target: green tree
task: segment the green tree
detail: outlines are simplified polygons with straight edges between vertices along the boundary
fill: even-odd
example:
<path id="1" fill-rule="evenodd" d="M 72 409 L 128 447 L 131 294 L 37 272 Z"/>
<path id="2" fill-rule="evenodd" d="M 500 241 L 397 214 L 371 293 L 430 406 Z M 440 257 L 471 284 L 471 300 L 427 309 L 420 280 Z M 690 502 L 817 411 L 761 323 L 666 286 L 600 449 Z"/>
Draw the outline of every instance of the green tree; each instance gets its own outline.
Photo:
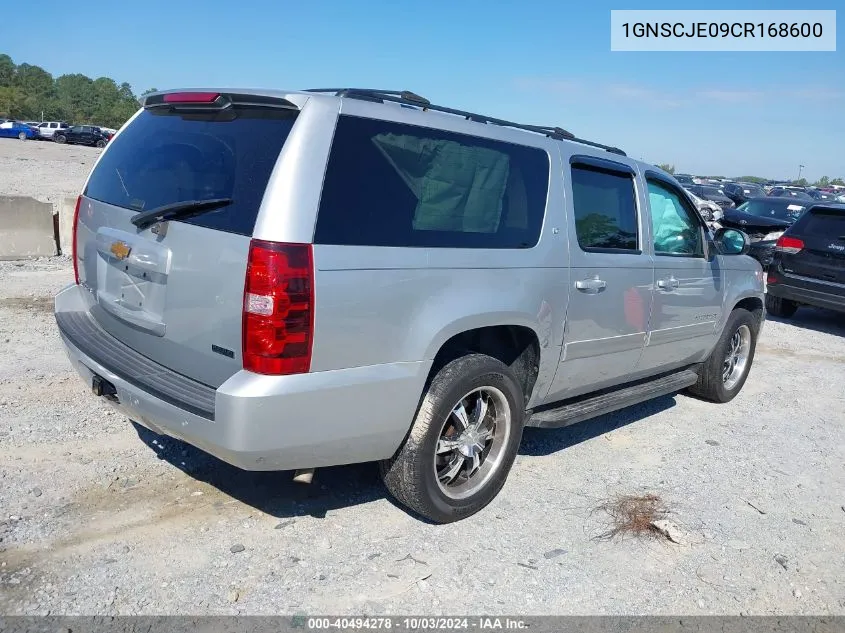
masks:
<path id="1" fill-rule="evenodd" d="M 119 84 L 111 78 L 103 77 L 94 80 L 82 74 L 63 75 L 54 79 L 50 73 L 38 66 L 25 63 L 16 65 L 10 56 L 0 53 L 0 115 L 23 119 L 34 119 L 42 117 L 49 120 L 63 120 L 74 123 L 89 123 L 118 128 L 138 110 L 139 102 L 130 84 L 124 82 Z"/>
<path id="2" fill-rule="evenodd" d="M 844 182 L 842 178 L 835 178 L 830 181 L 830 185 L 845 186 L 845 180 Z"/>
<path id="3" fill-rule="evenodd" d="M 807 178 L 801 178 L 795 181 L 792 183 L 798 186 L 807 186 L 808 184 Z"/>
<path id="4" fill-rule="evenodd" d="M 667 173 L 674 174 L 675 172 L 675 167 L 674 165 L 666 164 L 659 164 L 658 167 L 664 171 L 669 172 Z"/>
<path id="5" fill-rule="evenodd" d="M 11 57 L 5 54 L 0 54 L 0 88 L 9 87 L 12 85 L 12 81 L 15 74 L 16 67 Z"/>
<path id="6" fill-rule="evenodd" d="M 12 82 L 14 87 L 18 89 L 23 96 L 23 117 L 30 119 L 40 118 L 42 112 L 49 108 L 55 99 L 55 88 L 52 75 L 40 67 L 24 63 L 17 66 Z"/>
<path id="7" fill-rule="evenodd" d="M 820 187 L 827 187 L 830 183 L 830 179 L 826 176 L 822 176 L 815 184 L 815 186 Z"/>
<path id="8" fill-rule="evenodd" d="M 15 87 L 0 87 L 0 115 L 11 118 L 23 118 L 24 115 L 25 101 L 23 94 Z"/>
<path id="9" fill-rule="evenodd" d="M 94 82 L 87 76 L 80 74 L 61 75 L 56 80 L 56 94 L 60 105 L 70 116 L 73 122 L 80 123 L 90 122 L 96 106 L 97 98 Z"/>

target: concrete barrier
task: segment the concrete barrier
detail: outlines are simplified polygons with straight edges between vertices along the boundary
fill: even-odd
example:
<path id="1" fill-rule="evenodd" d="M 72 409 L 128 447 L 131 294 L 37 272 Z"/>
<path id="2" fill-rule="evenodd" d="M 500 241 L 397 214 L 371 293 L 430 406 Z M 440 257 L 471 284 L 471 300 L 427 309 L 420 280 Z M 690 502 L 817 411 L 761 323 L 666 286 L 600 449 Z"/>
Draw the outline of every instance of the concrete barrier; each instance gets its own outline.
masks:
<path id="1" fill-rule="evenodd" d="M 17 196 L 0 196 L 0 259 L 22 259 L 57 255 L 56 229 L 52 204 L 41 202 L 29 197 Z"/>
<path id="2" fill-rule="evenodd" d="M 69 256 L 72 254 L 72 243 L 73 219 L 77 197 L 67 197 L 55 205 L 56 211 L 58 218 L 58 234 L 57 241 L 60 253 Z"/>

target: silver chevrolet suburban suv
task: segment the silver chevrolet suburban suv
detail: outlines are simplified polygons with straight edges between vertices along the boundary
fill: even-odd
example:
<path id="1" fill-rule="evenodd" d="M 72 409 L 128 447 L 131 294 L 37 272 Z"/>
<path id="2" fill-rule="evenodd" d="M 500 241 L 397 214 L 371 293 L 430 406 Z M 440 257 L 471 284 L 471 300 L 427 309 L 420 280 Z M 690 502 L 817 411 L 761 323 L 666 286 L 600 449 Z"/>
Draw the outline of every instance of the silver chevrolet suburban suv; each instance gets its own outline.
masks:
<path id="1" fill-rule="evenodd" d="M 355 89 L 305 91 L 198 90 L 154 92 L 100 155 L 77 202 L 73 241 L 74 283 L 57 294 L 54 314 L 71 362 L 89 387 L 145 428 L 183 440 L 243 469 L 312 471 L 317 467 L 378 460 L 387 489 L 403 504 L 432 522 L 452 522 L 479 511 L 498 494 L 515 459 L 524 426 L 561 427 L 682 389 L 715 403 L 732 400 L 746 381 L 765 316 L 762 272 L 741 232 L 722 229 L 712 234 L 673 177 L 612 147 L 575 137 L 561 128 L 524 125 L 433 104 L 414 93 Z"/>

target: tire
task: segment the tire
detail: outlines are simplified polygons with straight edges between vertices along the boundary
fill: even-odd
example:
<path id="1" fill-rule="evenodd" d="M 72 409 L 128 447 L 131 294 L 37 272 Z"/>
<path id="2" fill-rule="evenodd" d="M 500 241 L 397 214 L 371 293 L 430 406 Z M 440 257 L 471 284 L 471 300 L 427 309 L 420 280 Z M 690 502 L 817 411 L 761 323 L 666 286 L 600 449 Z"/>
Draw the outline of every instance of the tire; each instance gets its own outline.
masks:
<path id="1" fill-rule="evenodd" d="M 106 146 L 106 142 L 102 140 L 98 140 L 96 143 L 96 147 L 101 149 L 105 147 Z"/>
<path id="2" fill-rule="evenodd" d="M 55 142 L 62 144 L 66 143 L 67 139 L 66 136 L 60 134 L 56 134 L 54 138 Z"/>
<path id="3" fill-rule="evenodd" d="M 687 390 L 692 394 L 711 402 L 726 403 L 732 400 L 741 390 L 746 380 L 753 362 L 760 322 L 749 311 L 738 308 L 730 314 L 722 334 L 710 355 L 700 368 L 698 382 Z M 737 335 L 741 340 L 740 347 L 745 349 L 741 352 L 745 361 L 737 368 L 738 361 L 730 362 L 736 356 L 732 353 Z M 737 372 L 731 371 L 728 381 L 724 378 L 729 366 Z"/>
<path id="4" fill-rule="evenodd" d="M 25 132 L 21 132 L 18 134 L 18 138 L 22 141 L 23 141 L 27 140 L 27 136 Z"/>
<path id="5" fill-rule="evenodd" d="M 774 315 L 776 317 L 787 319 L 792 318 L 799 307 L 796 302 L 778 297 L 767 293 L 765 297 L 765 302 L 767 313 Z"/>
<path id="6" fill-rule="evenodd" d="M 449 523 L 465 518 L 483 509 L 501 490 L 516 456 L 521 441 L 524 419 L 524 397 L 518 381 L 509 367 L 497 359 L 481 354 L 470 354 L 447 363 L 431 380 L 405 441 L 394 456 L 380 464 L 384 484 L 397 501 L 426 519 L 436 523 Z M 462 402 L 467 431 L 458 434 L 460 416 L 453 412 Z M 460 443 L 463 447 L 442 451 L 438 457 L 436 448 Z M 464 454 L 463 449 L 478 455 L 478 462 Z M 450 483 L 449 478 L 456 464 L 459 469 Z M 486 415 L 478 422 L 477 415 L 483 411 Z M 484 399 L 488 405 L 481 408 L 480 399 Z M 484 439 L 480 434 L 488 433 L 492 436 Z"/>

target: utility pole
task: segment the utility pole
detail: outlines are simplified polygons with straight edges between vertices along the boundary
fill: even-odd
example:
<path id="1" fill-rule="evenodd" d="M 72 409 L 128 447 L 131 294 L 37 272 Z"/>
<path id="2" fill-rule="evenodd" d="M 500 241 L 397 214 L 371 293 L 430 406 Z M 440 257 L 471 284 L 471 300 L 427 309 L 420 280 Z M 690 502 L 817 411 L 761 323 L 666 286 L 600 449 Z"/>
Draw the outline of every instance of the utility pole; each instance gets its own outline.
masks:
<path id="1" fill-rule="evenodd" d="M 800 182 L 802 170 L 806 166 L 802 165 L 799 165 L 798 179 Z"/>

